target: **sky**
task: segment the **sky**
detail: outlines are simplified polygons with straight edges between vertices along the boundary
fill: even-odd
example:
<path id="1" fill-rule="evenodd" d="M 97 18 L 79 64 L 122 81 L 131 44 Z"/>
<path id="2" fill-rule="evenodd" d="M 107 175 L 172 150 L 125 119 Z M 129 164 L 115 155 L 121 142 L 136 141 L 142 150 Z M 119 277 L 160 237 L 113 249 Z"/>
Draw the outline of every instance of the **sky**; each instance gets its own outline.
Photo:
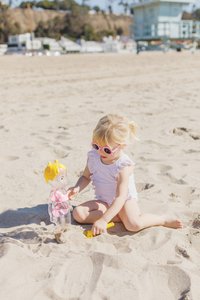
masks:
<path id="1" fill-rule="evenodd" d="M 112 0 L 114 1 L 110 0 L 111 1 L 107 0 L 89 0 L 87 3 L 92 7 L 96 5 L 100 7 L 102 9 L 107 10 L 108 6 L 112 3 L 113 12 L 119 13 L 122 12 L 123 9 L 122 6 L 121 6 L 117 4 L 121 1 L 119 0 Z M 74 0 L 80 4 L 82 3 L 82 0 Z"/>
<path id="2" fill-rule="evenodd" d="M 85 3 L 92 7 L 94 6 L 98 6 L 102 9 L 104 10 L 108 10 L 108 6 L 111 4 L 112 4 L 113 12 L 117 13 L 121 13 L 123 11 L 123 7 L 120 5 L 117 4 L 121 1 L 119 0 L 89 0 Z M 15 5 L 19 5 L 21 1 L 27 1 L 25 0 L 13 0 L 13 4 Z M 75 0 L 77 3 L 82 4 L 82 0 Z M 7 3 L 10 1 L 8 0 L 0 0 L 2 2 Z M 131 3 L 135 0 L 127 0 L 128 3 Z"/>
<path id="3" fill-rule="evenodd" d="M 108 11 L 108 6 L 112 4 L 112 8 L 114 13 L 122 13 L 123 11 L 123 7 L 120 5 L 119 4 L 120 0 L 86 0 L 85 3 L 92 7 L 97 6 L 98 6 L 102 9 L 106 11 Z M 15 5 L 19 5 L 19 3 L 27 0 L 13 0 L 13 4 Z M 200 0 L 193 0 L 196 5 L 196 7 L 200 7 Z M 124 2 L 128 2 L 130 4 L 138 1 L 136 0 L 124 0 Z M 0 2 L 8 3 L 10 1 L 8 0 L 0 0 Z M 77 3 L 82 4 L 83 0 L 75 0 Z M 192 6 L 191 4 L 191 7 L 188 7 L 187 11 L 191 11 Z"/>

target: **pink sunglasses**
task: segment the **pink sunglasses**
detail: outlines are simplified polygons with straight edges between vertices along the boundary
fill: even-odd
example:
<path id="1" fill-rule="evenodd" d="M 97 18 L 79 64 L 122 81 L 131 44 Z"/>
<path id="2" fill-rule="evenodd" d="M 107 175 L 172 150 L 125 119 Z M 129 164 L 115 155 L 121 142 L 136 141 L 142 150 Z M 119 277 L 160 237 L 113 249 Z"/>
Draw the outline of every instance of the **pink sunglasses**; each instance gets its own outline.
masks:
<path id="1" fill-rule="evenodd" d="M 98 151 L 99 150 L 103 150 L 106 154 L 111 155 L 112 155 L 117 151 L 120 146 L 121 145 L 119 145 L 113 149 L 112 149 L 108 146 L 106 146 L 102 147 L 98 145 L 95 143 L 93 143 L 92 146 L 94 149 Z"/>

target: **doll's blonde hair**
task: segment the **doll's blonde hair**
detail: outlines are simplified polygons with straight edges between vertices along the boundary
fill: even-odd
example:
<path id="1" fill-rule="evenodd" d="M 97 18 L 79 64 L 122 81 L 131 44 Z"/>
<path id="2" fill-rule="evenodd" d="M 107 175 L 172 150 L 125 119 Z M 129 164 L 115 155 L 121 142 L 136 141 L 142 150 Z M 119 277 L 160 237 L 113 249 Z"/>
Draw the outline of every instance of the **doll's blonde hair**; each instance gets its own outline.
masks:
<path id="1" fill-rule="evenodd" d="M 48 183 L 49 180 L 54 180 L 59 173 L 60 171 L 60 169 L 66 170 L 66 167 L 57 160 L 55 160 L 52 164 L 50 161 L 44 171 L 44 177 L 47 183 Z"/>
<path id="2" fill-rule="evenodd" d="M 136 138 L 136 124 L 132 121 L 130 121 L 126 118 L 120 115 L 114 114 L 108 114 L 100 119 L 96 127 L 93 132 L 93 141 L 98 143 L 100 144 L 104 144 L 108 145 L 113 142 L 122 145 L 126 145 Z"/>

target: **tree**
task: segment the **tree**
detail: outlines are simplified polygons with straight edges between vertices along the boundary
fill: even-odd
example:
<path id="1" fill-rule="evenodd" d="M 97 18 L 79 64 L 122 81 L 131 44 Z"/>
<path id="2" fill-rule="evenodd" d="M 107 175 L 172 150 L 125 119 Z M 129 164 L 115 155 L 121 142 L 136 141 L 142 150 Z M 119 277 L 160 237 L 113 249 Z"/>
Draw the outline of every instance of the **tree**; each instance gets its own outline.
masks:
<path id="1" fill-rule="evenodd" d="M 40 21 L 36 29 L 35 30 L 35 35 L 38 37 L 48 37 L 57 39 L 61 39 L 60 38 L 64 29 L 65 25 L 64 19 L 57 16 L 53 19 L 49 20 L 46 22 Z"/>
<path id="2" fill-rule="evenodd" d="M 113 6 L 112 8 L 113 2 L 116 0 L 108 0 L 108 10 L 109 14 L 112 14 L 113 12 Z"/>
<path id="3" fill-rule="evenodd" d="M 125 1 L 121 0 L 118 4 L 122 6 L 124 10 L 124 14 L 127 14 L 130 9 L 130 6 L 128 2 L 129 1 Z"/>
<path id="4" fill-rule="evenodd" d="M 112 6 L 111 4 L 110 6 L 109 4 L 108 9 L 109 14 L 112 14 L 113 13 Z"/>
<path id="5" fill-rule="evenodd" d="M 0 12 L 2 12 L 6 11 L 9 7 L 8 5 L 4 4 L 0 1 Z"/>
<path id="6" fill-rule="evenodd" d="M 116 30 L 117 35 L 121 36 L 122 34 L 123 36 L 123 32 L 124 32 L 122 27 L 118 27 Z"/>
<path id="7" fill-rule="evenodd" d="M 19 23 L 18 22 L 14 22 L 14 24 L 7 13 L 7 9 L 3 11 L 1 11 L 0 18 L 0 43 L 6 43 L 8 40 L 9 35 L 15 35 L 21 33 L 21 27 Z"/>
<path id="8" fill-rule="evenodd" d="M 33 1 L 24 1 L 26 2 L 21 2 L 19 6 L 20 8 L 24 9 L 29 8 L 33 8 L 35 6 L 35 2 Z"/>
<path id="9" fill-rule="evenodd" d="M 200 9 L 198 9 L 194 11 L 193 14 L 193 15 L 196 20 L 200 20 Z"/>
<path id="10" fill-rule="evenodd" d="M 94 5 L 93 10 L 95 10 L 97 14 L 98 14 L 101 10 L 99 6 L 95 6 Z"/>

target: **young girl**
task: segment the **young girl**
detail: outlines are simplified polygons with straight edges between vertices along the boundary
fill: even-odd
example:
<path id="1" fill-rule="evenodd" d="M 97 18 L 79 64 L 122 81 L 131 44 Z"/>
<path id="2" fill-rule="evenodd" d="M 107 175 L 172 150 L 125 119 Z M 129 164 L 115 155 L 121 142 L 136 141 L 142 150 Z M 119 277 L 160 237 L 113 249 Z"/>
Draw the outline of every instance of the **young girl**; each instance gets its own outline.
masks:
<path id="1" fill-rule="evenodd" d="M 88 160 L 82 176 L 78 180 L 75 186 L 69 189 L 69 198 L 80 192 L 92 181 L 95 192 L 95 199 L 86 202 L 76 207 L 73 211 L 73 216 L 76 221 L 80 223 L 89 223 L 93 224 L 92 231 L 94 235 L 100 234 L 106 231 L 106 226 L 109 221 L 122 222 L 128 231 L 137 232 L 145 228 L 153 226 L 162 226 L 174 228 L 182 228 L 182 224 L 180 220 L 173 218 L 151 214 L 144 214 L 140 212 L 137 200 L 137 193 L 134 180 L 134 164 L 130 158 L 124 153 L 125 148 L 135 137 L 135 127 L 134 123 L 119 115 L 109 114 L 100 119 L 96 127 L 93 132 L 92 143 L 92 149 L 88 153 Z"/>

